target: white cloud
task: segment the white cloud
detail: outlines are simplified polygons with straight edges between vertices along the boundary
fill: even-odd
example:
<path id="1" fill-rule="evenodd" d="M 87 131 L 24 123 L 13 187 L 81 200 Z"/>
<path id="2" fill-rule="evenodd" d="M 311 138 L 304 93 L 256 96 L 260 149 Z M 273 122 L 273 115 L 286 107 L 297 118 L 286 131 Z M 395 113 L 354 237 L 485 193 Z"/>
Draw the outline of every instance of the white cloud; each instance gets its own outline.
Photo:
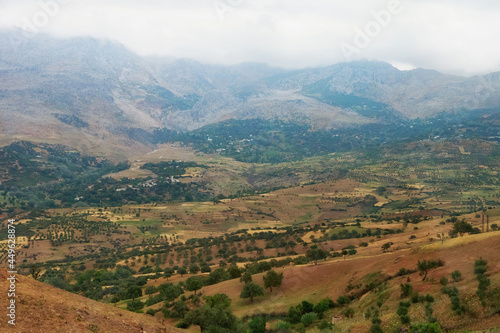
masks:
<path id="1" fill-rule="evenodd" d="M 39 27 L 39 31 L 62 37 L 86 35 L 117 40 L 138 53 L 192 58 L 203 62 L 231 64 L 246 61 L 264 62 L 277 66 L 294 68 L 324 65 L 345 61 L 345 57 L 340 48 L 341 43 L 353 45 L 359 29 L 364 33 L 366 28 L 373 28 L 367 46 L 359 47 L 351 59 L 364 58 L 381 60 L 397 64 L 404 64 L 404 68 L 417 67 L 433 68 L 444 72 L 465 75 L 495 71 L 500 71 L 500 21 L 500 2 L 491 0 L 468 1 L 464 0 L 445 0 L 441 1 L 421 0 L 400 0 L 402 11 L 390 17 L 390 23 L 376 31 L 374 13 L 387 9 L 391 0 L 360 0 L 348 2 L 343 0 L 317 0 L 310 2 L 303 0 L 111 0 L 27 0 L 7 1 L 0 1 L 0 28 L 8 28 L 25 25 L 26 20 L 35 24 L 35 17 L 42 12 L 42 5 L 59 1 L 67 4 L 61 4 L 57 14 L 50 17 L 46 25 Z"/>

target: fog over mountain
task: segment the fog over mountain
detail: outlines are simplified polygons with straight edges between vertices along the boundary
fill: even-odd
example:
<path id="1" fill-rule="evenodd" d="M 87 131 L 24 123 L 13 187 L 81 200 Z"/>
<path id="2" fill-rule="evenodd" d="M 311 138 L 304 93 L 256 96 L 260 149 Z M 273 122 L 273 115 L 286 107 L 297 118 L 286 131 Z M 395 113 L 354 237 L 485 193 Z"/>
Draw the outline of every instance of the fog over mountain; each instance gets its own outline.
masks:
<path id="1" fill-rule="evenodd" d="M 29 139 L 64 143 L 81 149 L 103 154 L 109 153 L 109 147 L 115 154 L 126 154 L 149 146 L 148 134 L 156 128 L 167 128 L 179 131 L 191 130 L 228 119 L 277 118 L 286 121 L 309 124 L 315 129 L 354 126 L 374 122 L 388 123 L 435 116 L 442 112 L 473 112 L 478 109 L 492 108 L 500 105 L 500 73 L 469 77 L 447 75 L 428 69 L 401 71 L 386 62 L 362 61 L 334 64 L 327 67 L 287 70 L 258 63 L 245 63 L 233 66 L 207 65 L 188 59 L 138 56 L 119 43 L 85 37 L 65 39 L 58 39 L 41 34 L 26 42 L 12 46 L 13 34 L 5 33 L 0 36 L 0 135 L 3 142 L 15 139 Z"/>

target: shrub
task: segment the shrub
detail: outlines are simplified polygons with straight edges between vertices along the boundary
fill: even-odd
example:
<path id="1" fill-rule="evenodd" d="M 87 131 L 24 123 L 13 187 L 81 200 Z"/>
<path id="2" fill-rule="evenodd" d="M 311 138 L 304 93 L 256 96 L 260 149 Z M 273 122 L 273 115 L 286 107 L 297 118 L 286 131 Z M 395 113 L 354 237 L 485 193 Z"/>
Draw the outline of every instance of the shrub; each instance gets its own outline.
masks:
<path id="1" fill-rule="evenodd" d="M 323 300 L 314 306 L 313 311 L 318 314 L 319 318 L 322 318 L 323 313 L 328 310 L 330 309 L 329 303 L 327 300 Z"/>
<path id="2" fill-rule="evenodd" d="M 397 314 L 401 317 L 408 314 L 408 308 L 404 306 L 399 306 L 397 310 Z"/>
<path id="3" fill-rule="evenodd" d="M 305 327 L 310 326 L 313 322 L 317 320 L 318 318 L 317 314 L 313 312 L 311 312 L 304 314 L 301 318 L 301 322 Z"/>
<path id="4" fill-rule="evenodd" d="M 289 308 L 288 313 L 288 318 L 291 323 L 299 323 L 301 319 L 302 314 L 300 310 L 296 307 L 293 307 L 293 306 Z"/>
<path id="5" fill-rule="evenodd" d="M 339 296 L 337 300 L 337 303 L 342 306 L 345 305 L 349 304 L 351 300 L 350 299 L 348 296 L 344 295 L 340 296 Z"/>
<path id="6" fill-rule="evenodd" d="M 302 301 L 302 303 L 298 306 L 300 309 L 302 314 L 308 313 L 309 312 L 313 312 L 314 306 L 315 305 L 307 301 Z"/>
<path id="7" fill-rule="evenodd" d="M 461 280 L 462 276 L 461 272 L 457 270 L 456 270 L 451 273 L 451 277 L 454 282 L 459 282 Z"/>
<path id="8" fill-rule="evenodd" d="M 445 277 L 441 277 L 440 280 L 440 284 L 444 286 L 446 286 L 448 283 L 448 279 Z"/>
<path id="9" fill-rule="evenodd" d="M 403 298 L 410 296 L 413 291 L 413 288 L 411 284 L 407 283 L 399 285 L 401 289 L 401 293 L 400 297 Z"/>
<path id="10" fill-rule="evenodd" d="M 333 324 L 330 321 L 326 320 L 322 320 L 318 326 L 319 329 L 322 330 L 331 330 L 333 328 Z"/>
<path id="11" fill-rule="evenodd" d="M 348 318 L 353 318 L 355 313 L 354 309 L 350 308 L 346 308 L 343 312 L 344 316 L 346 316 Z"/>
<path id="12" fill-rule="evenodd" d="M 249 324 L 250 332 L 251 333 L 264 333 L 266 330 L 266 321 L 264 318 L 260 317 L 256 317 L 251 320 Z"/>
<path id="13" fill-rule="evenodd" d="M 290 324 L 287 322 L 281 321 L 277 323 L 276 322 L 275 329 L 277 332 L 278 333 L 287 333 L 291 332 L 290 328 Z"/>
<path id="14" fill-rule="evenodd" d="M 414 291 L 411 296 L 410 299 L 412 303 L 418 303 L 420 298 L 420 296 L 417 291 Z"/>

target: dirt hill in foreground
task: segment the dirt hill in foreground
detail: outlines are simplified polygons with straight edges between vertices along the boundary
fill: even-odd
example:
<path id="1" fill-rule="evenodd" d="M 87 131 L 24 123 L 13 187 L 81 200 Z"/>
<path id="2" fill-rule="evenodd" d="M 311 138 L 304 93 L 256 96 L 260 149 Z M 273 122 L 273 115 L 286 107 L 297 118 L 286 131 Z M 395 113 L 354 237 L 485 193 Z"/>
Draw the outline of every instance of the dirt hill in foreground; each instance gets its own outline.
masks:
<path id="1" fill-rule="evenodd" d="M 7 293 L 9 288 L 7 279 L 8 275 L 5 269 L 0 269 L 0 303 L 1 309 L 0 332 L 53 333 L 61 332 L 68 333 L 84 332 L 105 333 L 112 332 L 129 333 L 160 333 L 183 332 L 177 328 L 161 323 L 156 319 L 150 316 L 138 314 L 123 310 L 79 296 L 34 280 L 25 276 L 17 275 L 16 288 L 16 326 L 14 327 L 7 323 L 7 310 L 8 300 Z"/>

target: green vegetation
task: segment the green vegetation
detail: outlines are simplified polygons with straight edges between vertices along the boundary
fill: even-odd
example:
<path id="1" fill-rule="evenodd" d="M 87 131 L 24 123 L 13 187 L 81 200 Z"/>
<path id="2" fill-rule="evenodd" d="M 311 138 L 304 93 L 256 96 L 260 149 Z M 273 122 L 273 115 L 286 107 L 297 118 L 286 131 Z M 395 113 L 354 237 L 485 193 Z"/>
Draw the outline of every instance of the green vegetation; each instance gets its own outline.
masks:
<path id="1" fill-rule="evenodd" d="M 425 281 L 430 270 L 432 270 L 442 266 L 444 266 L 444 262 L 441 260 L 424 260 L 420 261 L 419 259 L 417 266 L 418 271 L 419 270 L 421 276 L 423 276 L 422 282 L 423 281 Z"/>
<path id="2" fill-rule="evenodd" d="M 250 282 L 245 284 L 242 291 L 240 295 L 240 297 L 244 299 L 249 298 L 252 303 L 255 297 L 264 295 L 264 291 L 262 287 L 252 282 Z"/>

